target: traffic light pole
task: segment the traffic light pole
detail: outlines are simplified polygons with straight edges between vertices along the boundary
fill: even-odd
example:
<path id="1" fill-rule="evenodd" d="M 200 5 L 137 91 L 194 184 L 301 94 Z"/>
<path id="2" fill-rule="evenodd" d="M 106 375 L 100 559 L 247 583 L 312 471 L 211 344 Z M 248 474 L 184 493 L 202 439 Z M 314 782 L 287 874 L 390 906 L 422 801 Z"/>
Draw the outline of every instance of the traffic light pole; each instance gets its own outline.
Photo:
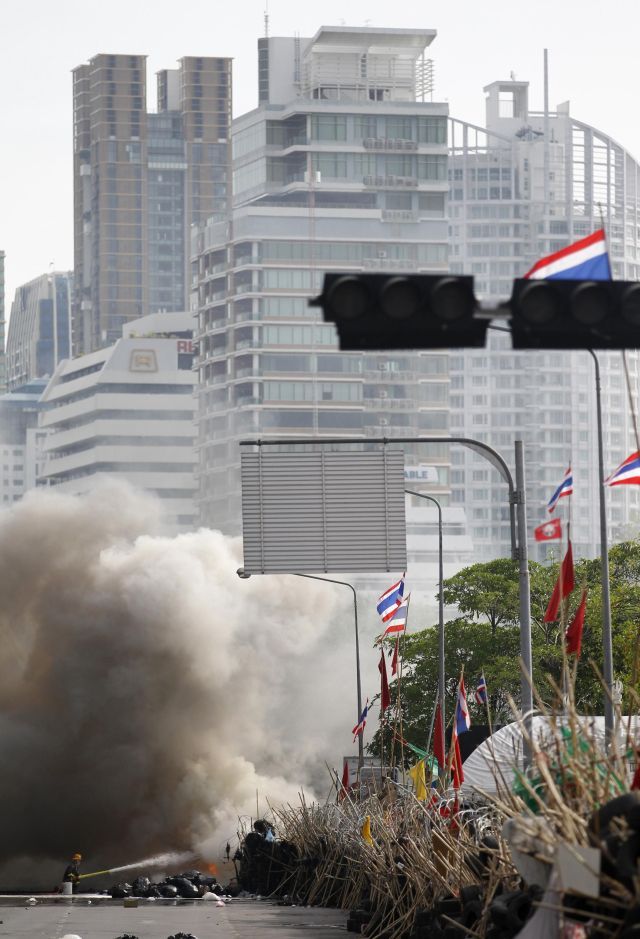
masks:
<path id="1" fill-rule="evenodd" d="M 531 613 L 530 604 L 530 579 L 528 559 L 526 504 L 526 491 L 523 440 L 515 440 L 516 495 L 518 530 L 519 596 L 520 628 L 521 684 L 521 710 L 525 725 L 525 764 L 530 760 L 530 749 L 528 745 L 532 732 L 532 713 L 533 707 L 531 678 L 532 674 Z"/>
<path id="2" fill-rule="evenodd" d="M 253 439 L 240 441 L 239 446 L 306 446 L 313 445 L 328 446 L 362 444 L 458 444 L 473 450 L 489 461 L 500 474 L 508 486 L 512 558 L 519 561 L 519 603 L 521 627 L 521 656 L 529 674 L 521 677 L 521 712 L 526 715 L 525 705 L 531 702 L 531 661 L 530 594 L 528 563 L 526 520 L 526 500 L 524 482 L 524 467 L 522 441 L 516 441 L 516 466 L 520 460 L 519 480 L 521 484 L 516 486 L 509 468 L 501 454 L 487 444 L 472 438 L 444 436 L 417 436 L 413 437 L 350 437 L 326 438 L 322 437 Z"/>
<path id="3" fill-rule="evenodd" d="M 603 675 L 605 683 L 604 709 L 606 740 L 608 744 L 612 741 L 614 728 L 612 636 L 609 568 L 608 541 L 605 496 L 601 392 L 601 383 L 599 361 L 593 350 L 588 349 L 595 366 L 596 411 L 597 415 L 598 459 L 599 487 L 600 541 L 602 596 L 603 646 Z"/>
<path id="4" fill-rule="evenodd" d="M 438 682 L 439 686 L 438 697 L 440 708 L 440 730 L 441 738 L 444 742 L 446 725 L 445 710 L 445 637 L 444 614 L 444 576 L 443 553 L 443 516 L 441 504 L 436 498 L 427 494 L 405 489 L 405 493 L 432 502 L 436 506 L 438 513 L 438 547 L 439 569 L 439 625 L 438 648 Z"/>

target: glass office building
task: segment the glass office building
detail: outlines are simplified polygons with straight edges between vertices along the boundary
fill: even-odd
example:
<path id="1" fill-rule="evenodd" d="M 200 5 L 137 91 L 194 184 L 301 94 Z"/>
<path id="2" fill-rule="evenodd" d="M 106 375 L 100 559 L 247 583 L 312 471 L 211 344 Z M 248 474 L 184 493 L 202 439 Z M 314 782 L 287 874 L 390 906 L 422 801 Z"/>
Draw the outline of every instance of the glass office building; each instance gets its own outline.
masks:
<path id="1" fill-rule="evenodd" d="M 339 353 L 335 331 L 307 301 L 320 292 L 323 271 L 447 271 L 447 106 L 424 100 L 424 52 L 436 34 L 430 30 L 322 27 L 312 39 L 274 38 L 259 40 L 259 107 L 233 122 L 233 208 L 227 221 L 212 220 L 194 232 L 194 306 L 198 315 L 200 521 L 234 534 L 240 530 L 239 440 L 249 437 L 357 437 L 362 440 L 423 434 L 446 435 L 449 429 L 449 351 L 418 353 Z M 436 477 L 429 487 L 447 504 L 449 489 L 449 446 L 439 443 L 422 449 L 408 461 L 429 463 Z"/>
<path id="2" fill-rule="evenodd" d="M 604 133 L 572 117 L 568 102 L 546 113 L 530 110 L 528 82 L 495 82 L 486 87 L 486 128 L 453 119 L 450 123 L 450 267 L 452 272 L 474 274 L 477 296 L 493 304 L 510 296 L 513 279 L 524 275 L 534 262 L 605 225 L 614 279 L 636 280 L 640 274 L 640 166 L 623 147 Z M 588 352 L 512 352 L 510 337 L 493 331 L 486 350 L 454 350 L 451 359 L 451 432 L 477 438 L 499 449 L 513 468 L 513 439 L 519 435 L 525 442 L 529 526 L 540 524 L 547 516 L 545 505 L 571 462 L 574 475 L 572 539 L 578 555 L 593 556 L 599 554 L 599 492 L 594 364 Z M 509 528 L 504 486 L 497 474 L 471 451 L 452 452 L 452 500 L 466 508 L 476 555 L 483 560 L 509 554 Z M 637 447 L 625 384 L 621 353 L 598 353 L 602 378 L 603 433 L 605 472 L 610 472 Z M 607 498 L 610 539 L 619 540 L 637 532 L 640 506 L 638 487 L 618 487 Z M 627 356 L 633 390 L 637 395 L 640 380 L 638 354 L 632 351 Z M 545 558 L 549 547 L 543 544 L 534 548 L 536 558 Z"/>

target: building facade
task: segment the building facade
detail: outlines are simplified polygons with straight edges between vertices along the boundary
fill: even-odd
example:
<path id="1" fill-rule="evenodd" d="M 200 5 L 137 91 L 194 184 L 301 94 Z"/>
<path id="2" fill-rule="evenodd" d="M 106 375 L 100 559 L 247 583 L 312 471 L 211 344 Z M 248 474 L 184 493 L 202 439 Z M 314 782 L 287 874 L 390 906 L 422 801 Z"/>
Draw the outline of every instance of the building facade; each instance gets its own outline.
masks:
<path id="1" fill-rule="evenodd" d="M 259 40 L 259 107 L 233 122 L 233 206 L 229 219 L 203 225 L 194 233 L 194 306 L 198 315 L 199 430 L 199 489 L 201 522 L 234 534 L 240 530 L 239 440 L 249 437 L 357 437 L 362 439 L 447 433 L 449 426 L 449 351 L 418 353 L 339 353 L 336 333 L 307 302 L 320 291 L 323 271 L 370 271 L 383 270 L 445 272 L 447 268 L 447 105 L 424 101 L 424 53 L 436 34 L 431 30 L 322 27 L 313 38 L 272 38 Z M 449 491 L 449 446 L 437 444 L 419 452 L 413 462 L 429 462 L 436 474 L 429 487 L 446 502 Z"/>
<path id="2" fill-rule="evenodd" d="M 481 128 L 454 119 L 450 120 L 450 266 L 453 273 L 474 274 L 477 296 L 493 304 L 510 296 L 513 278 L 521 277 L 540 258 L 605 225 L 614 278 L 632 280 L 640 278 L 640 166 L 622 146 L 602 132 L 572 117 L 568 102 L 546 113 L 530 110 L 528 82 L 495 82 L 486 87 L 486 127 Z M 455 350 L 451 357 L 451 432 L 484 440 L 499 450 L 513 469 L 513 439 L 520 436 L 525 442 L 528 512 L 531 528 L 547 518 L 545 505 L 570 463 L 574 474 L 572 539 L 577 555 L 596 556 L 599 552 L 599 492 L 594 362 L 588 352 L 512 352 L 510 336 L 490 331 L 487 350 Z M 452 501 L 466 508 L 477 557 L 484 560 L 509 554 L 508 496 L 498 474 L 470 450 L 452 452 Z M 637 448 L 627 395 L 621 353 L 598 352 L 602 381 L 604 465 L 609 472 Z M 640 501 L 636 487 L 619 487 L 607 496 L 610 539 L 618 540 L 638 532 Z M 639 354 L 631 352 L 627 357 L 633 392 L 640 390 Z M 548 553 L 547 545 L 534 546 L 534 556 L 542 560 Z M 559 514 L 566 514 L 566 499 Z"/>
<path id="3" fill-rule="evenodd" d="M 0 396 L 0 504 L 5 508 L 22 498 L 28 490 L 35 488 L 42 463 L 42 433 L 38 427 L 38 417 L 42 407 L 41 398 L 47 383 L 46 379 L 34 379 L 23 386 Z"/>
<path id="4" fill-rule="evenodd" d="M 36 378 L 50 377 L 61 360 L 70 357 L 71 321 L 71 301 L 73 289 L 73 276 L 71 272 L 49 272 L 17 288 L 12 304 L 6 348 L 6 371 L 7 385 L 10 390 L 22 387 Z"/>
<path id="5" fill-rule="evenodd" d="M 46 435 L 44 443 L 45 460 L 40 479 L 41 484 L 59 487 L 61 491 L 80 494 L 90 491 L 101 476 L 116 475 L 161 499 L 169 531 L 190 531 L 197 527 L 195 492 L 195 410 L 192 337 L 192 317 L 187 313 L 163 313 L 149 315 L 127 325 L 120 340 L 112 346 L 60 364 L 43 393 L 44 410 L 39 424 Z"/>
<path id="6" fill-rule="evenodd" d="M 5 252 L 0 250 L 0 394 L 6 390 L 5 340 Z"/>
<path id="7" fill-rule="evenodd" d="M 184 57 L 176 70 L 162 70 L 158 76 L 158 113 L 147 112 L 146 79 L 146 55 L 100 55 L 73 70 L 74 134 L 74 254 L 73 355 L 83 354 L 116 342 L 126 322 L 151 312 L 188 310 L 189 282 L 189 232 L 191 224 L 226 213 L 229 183 L 229 128 L 231 117 L 231 59 Z"/>

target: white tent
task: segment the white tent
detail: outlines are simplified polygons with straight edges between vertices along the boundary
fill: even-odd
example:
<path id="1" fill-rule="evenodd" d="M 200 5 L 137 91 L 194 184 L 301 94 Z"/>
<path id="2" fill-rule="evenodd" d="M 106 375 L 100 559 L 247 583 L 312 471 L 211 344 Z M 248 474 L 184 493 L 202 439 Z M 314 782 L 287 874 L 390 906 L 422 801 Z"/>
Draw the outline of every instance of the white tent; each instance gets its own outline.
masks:
<path id="1" fill-rule="evenodd" d="M 483 742 L 467 759 L 463 764 L 464 780 L 462 792 L 468 794 L 478 790 L 495 795 L 499 789 L 511 788 L 514 781 L 515 769 L 523 770 L 523 727 L 521 722 L 514 722 L 501 728 Z M 603 716 L 577 717 L 579 727 L 584 735 L 600 743 L 604 751 L 605 727 Z M 553 739 L 552 730 L 547 719 L 542 716 L 532 716 L 532 737 L 542 749 Z M 623 717 L 616 729 L 616 735 L 619 745 L 624 748 L 629 722 L 629 718 Z M 631 719 L 631 736 L 634 741 L 640 740 L 640 717 L 634 715 Z"/>

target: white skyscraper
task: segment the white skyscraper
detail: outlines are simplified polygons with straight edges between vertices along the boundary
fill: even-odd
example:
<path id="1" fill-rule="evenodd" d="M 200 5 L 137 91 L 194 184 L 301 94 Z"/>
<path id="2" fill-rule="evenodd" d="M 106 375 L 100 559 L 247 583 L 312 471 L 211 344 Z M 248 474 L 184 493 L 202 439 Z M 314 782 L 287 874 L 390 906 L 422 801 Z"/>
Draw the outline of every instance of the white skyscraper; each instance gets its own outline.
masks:
<path id="1" fill-rule="evenodd" d="M 326 325 L 308 300 L 320 292 L 323 271 L 447 271 L 447 105 L 425 101 L 428 69 L 423 53 L 435 36 L 434 30 L 322 27 L 313 38 L 272 38 L 259 40 L 259 106 L 233 123 L 233 212 L 227 223 L 211 222 L 195 233 L 194 248 L 198 317 L 200 496 L 201 522 L 234 533 L 240 529 L 239 440 L 249 437 L 358 437 L 362 439 L 449 433 L 449 351 L 417 353 L 340 353 L 333 325 Z M 438 444 L 420 449 L 407 462 L 430 464 L 436 477 L 427 488 L 448 503 L 450 447 Z"/>
<path id="2" fill-rule="evenodd" d="M 536 260 L 605 225 L 614 279 L 635 280 L 640 274 L 640 166 L 622 147 L 608 136 L 571 116 L 568 102 L 547 113 L 528 110 L 528 82 L 495 82 L 486 87 L 486 129 L 452 119 L 450 123 L 450 264 L 452 272 L 474 274 L 477 295 L 493 302 L 510 297 L 512 280 L 523 276 Z M 577 554 L 593 556 L 599 552 L 598 478 L 594 364 L 589 352 L 512 352 L 510 337 L 493 331 L 486 350 L 454 350 L 451 359 L 451 432 L 480 439 L 497 448 L 513 466 L 513 437 L 520 436 L 525 440 L 528 510 L 532 528 L 546 517 L 545 504 L 571 461 L 574 474 L 572 537 Z M 509 554 L 509 524 L 503 484 L 491 469 L 470 451 L 452 451 L 452 500 L 466 508 L 476 553 L 482 559 Z M 602 376 L 603 430 L 605 465 L 611 471 L 636 448 L 620 353 L 598 353 Z M 616 541 L 637 530 L 640 504 L 637 487 L 620 487 L 608 496 L 609 535 Z M 639 390 L 638 354 L 627 355 L 633 388 Z M 537 557 L 545 557 L 546 545 L 539 546 Z"/>
<path id="3" fill-rule="evenodd" d="M 191 317 L 188 313 L 156 313 L 125 324 L 122 338 L 112 346 L 60 363 L 42 396 L 41 428 L 47 432 L 43 444 L 46 457 L 40 482 L 74 494 L 88 493 L 103 475 L 115 475 L 161 498 L 169 529 L 176 532 L 194 530 L 197 526 L 195 499 L 195 412 Z"/>

